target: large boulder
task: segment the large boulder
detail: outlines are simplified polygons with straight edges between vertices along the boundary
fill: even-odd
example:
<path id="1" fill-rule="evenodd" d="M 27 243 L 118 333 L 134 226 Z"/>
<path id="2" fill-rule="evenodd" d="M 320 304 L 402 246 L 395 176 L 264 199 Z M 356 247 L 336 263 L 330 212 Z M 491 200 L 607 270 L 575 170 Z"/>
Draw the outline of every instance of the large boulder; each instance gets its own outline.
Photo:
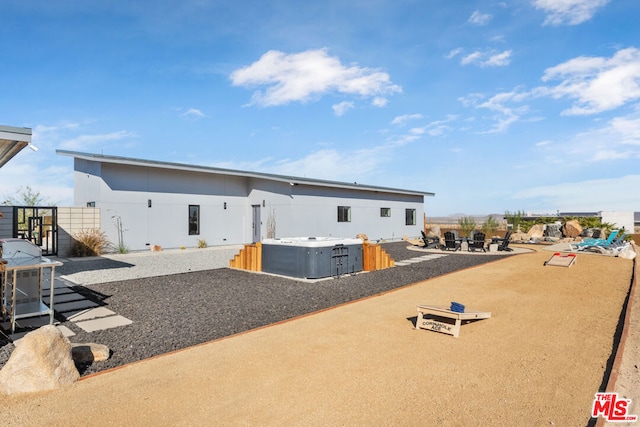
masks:
<path id="1" fill-rule="evenodd" d="M 561 224 L 547 224 L 546 227 L 545 231 L 545 235 L 546 237 L 557 238 L 561 238 L 562 236 Z"/>
<path id="2" fill-rule="evenodd" d="M 543 225 L 539 224 L 534 224 L 530 229 L 527 234 L 528 241 L 529 240 L 542 239 L 544 236 L 544 229 Z"/>
<path id="3" fill-rule="evenodd" d="M 5 366 L 0 371 L 0 393 L 7 394 L 25 393 L 51 390 L 77 381 L 80 376 L 71 355 L 71 345 L 66 337 L 53 325 L 47 325 L 25 335 L 17 344 Z"/>
<path id="4" fill-rule="evenodd" d="M 428 237 L 440 237 L 441 235 L 440 225 L 433 225 L 427 234 Z"/>
<path id="5" fill-rule="evenodd" d="M 580 225 L 577 220 L 568 220 L 563 226 L 562 231 L 564 236 L 573 238 L 577 237 L 581 235 L 583 231 L 583 229 Z"/>
<path id="6" fill-rule="evenodd" d="M 516 233 L 512 233 L 510 237 L 510 240 L 514 242 L 525 242 L 529 240 L 526 233 L 520 232 L 514 232 Z"/>

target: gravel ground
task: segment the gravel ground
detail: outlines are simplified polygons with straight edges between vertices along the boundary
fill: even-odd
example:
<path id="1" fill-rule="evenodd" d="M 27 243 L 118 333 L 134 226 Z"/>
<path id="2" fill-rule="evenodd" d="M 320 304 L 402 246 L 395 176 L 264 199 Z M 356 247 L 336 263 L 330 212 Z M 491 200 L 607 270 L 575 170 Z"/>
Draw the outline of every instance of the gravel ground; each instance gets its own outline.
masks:
<path id="1" fill-rule="evenodd" d="M 95 302 L 133 321 L 130 325 L 105 330 L 86 333 L 70 322 L 61 322 L 75 333 L 69 341 L 81 343 L 93 342 L 107 345 L 113 353 L 109 360 L 78 367 L 81 375 L 90 374 L 274 323 L 394 289 L 433 277 L 492 261 L 509 255 L 482 256 L 458 253 L 436 259 L 378 271 L 312 282 L 225 268 L 237 248 L 135 253 L 83 260 L 62 260 L 64 265 L 56 269 L 56 274 L 80 284 L 75 289 Z M 407 242 L 383 243 L 383 248 L 396 262 L 424 254 L 407 249 Z M 0 368 L 4 365 L 14 347 L 0 335 Z"/>

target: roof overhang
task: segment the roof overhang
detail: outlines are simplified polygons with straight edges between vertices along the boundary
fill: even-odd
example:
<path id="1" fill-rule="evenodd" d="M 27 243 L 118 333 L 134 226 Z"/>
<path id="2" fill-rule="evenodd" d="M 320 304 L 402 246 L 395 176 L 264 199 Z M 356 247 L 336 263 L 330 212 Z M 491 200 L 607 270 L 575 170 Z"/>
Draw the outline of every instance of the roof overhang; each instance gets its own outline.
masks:
<path id="1" fill-rule="evenodd" d="M 355 190 L 383 193 L 403 194 L 414 196 L 427 196 L 434 197 L 435 193 L 402 189 L 341 182 L 297 177 L 265 173 L 252 172 L 235 170 L 204 166 L 196 166 L 192 165 L 168 162 L 164 162 L 105 155 L 62 150 L 56 150 L 57 154 L 90 161 L 128 165 L 171 169 L 209 173 L 214 173 L 227 175 L 269 180 L 288 183 L 293 186 L 298 185 L 308 185 Z"/>
<path id="2" fill-rule="evenodd" d="M 20 128 L 5 126 L 0 126 L 0 168 L 3 166 L 31 142 L 32 129 L 28 128 Z"/>

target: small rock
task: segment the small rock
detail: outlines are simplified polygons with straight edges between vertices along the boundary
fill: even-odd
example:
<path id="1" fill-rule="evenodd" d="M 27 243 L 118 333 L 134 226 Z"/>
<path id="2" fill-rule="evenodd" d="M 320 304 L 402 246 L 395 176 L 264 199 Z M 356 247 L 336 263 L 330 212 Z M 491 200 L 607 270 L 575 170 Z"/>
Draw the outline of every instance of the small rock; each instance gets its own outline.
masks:
<path id="1" fill-rule="evenodd" d="M 363 233 L 360 233 L 356 235 L 356 238 L 360 239 L 364 242 L 367 242 L 369 239 L 367 235 Z"/>
<path id="2" fill-rule="evenodd" d="M 71 351 L 73 360 L 78 363 L 86 363 L 107 361 L 110 355 L 110 351 L 107 345 L 91 343 L 73 343 Z"/>

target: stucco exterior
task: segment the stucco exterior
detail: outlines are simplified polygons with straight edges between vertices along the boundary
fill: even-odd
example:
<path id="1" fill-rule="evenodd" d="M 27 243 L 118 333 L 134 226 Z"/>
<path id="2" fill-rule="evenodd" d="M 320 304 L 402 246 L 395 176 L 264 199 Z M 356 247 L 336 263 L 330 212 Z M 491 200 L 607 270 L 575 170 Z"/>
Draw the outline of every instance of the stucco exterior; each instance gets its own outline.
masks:
<path id="1" fill-rule="evenodd" d="M 154 245 L 170 248 L 197 246 L 200 239 L 210 245 L 245 244 L 271 237 L 316 236 L 352 237 L 364 232 L 371 240 L 386 239 L 400 239 L 403 235 L 418 236 L 423 225 L 424 198 L 432 193 L 248 172 L 58 150 L 58 154 L 74 157 L 74 206 L 94 206 L 101 209 L 101 228 L 115 245 L 119 243 L 118 220 L 122 225 L 122 242 L 129 250 L 142 250 Z M 199 228 L 197 234 L 189 234 L 189 205 L 199 207 Z M 350 221 L 338 222 L 338 206 L 349 207 Z M 407 209 L 415 215 L 415 224 L 406 225 L 405 221 Z M 381 208 L 385 208 L 385 216 L 381 215 Z"/>

